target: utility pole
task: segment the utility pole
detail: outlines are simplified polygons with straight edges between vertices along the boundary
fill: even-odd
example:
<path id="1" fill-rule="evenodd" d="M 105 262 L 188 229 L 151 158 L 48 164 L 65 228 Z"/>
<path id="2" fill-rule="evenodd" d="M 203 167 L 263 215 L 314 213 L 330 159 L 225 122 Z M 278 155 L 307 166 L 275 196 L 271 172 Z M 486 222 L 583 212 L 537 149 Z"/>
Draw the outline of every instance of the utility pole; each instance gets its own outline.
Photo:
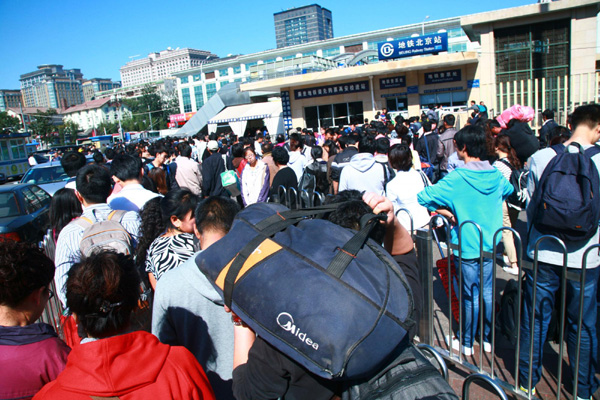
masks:
<path id="1" fill-rule="evenodd" d="M 26 122 L 24 116 L 23 111 L 22 104 L 20 101 L 20 107 L 21 117 L 23 125 L 26 134 L 27 132 L 28 134 L 28 130 Z"/>
<path id="2" fill-rule="evenodd" d="M 153 126 L 151 114 L 150 109 L 150 105 L 148 105 L 148 111 L 150 123 L 151 129 L 149 130 L 153 131 Z"/>

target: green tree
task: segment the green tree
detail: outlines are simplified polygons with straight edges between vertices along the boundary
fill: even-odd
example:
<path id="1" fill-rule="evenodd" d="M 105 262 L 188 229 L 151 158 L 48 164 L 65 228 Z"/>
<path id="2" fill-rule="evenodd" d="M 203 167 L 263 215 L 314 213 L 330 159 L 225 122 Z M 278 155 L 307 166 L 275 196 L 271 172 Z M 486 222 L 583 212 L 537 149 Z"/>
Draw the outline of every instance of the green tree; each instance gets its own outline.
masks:
<path id="1" fill-rule="evenodd" d="M 30 129 L 36 134 L 40 136 L 40 140 L 48 144 L 54 143 L 55 139 L 54 131 L 55 133 L 57 131 L 57 127 L 53 123 L 53 121 L 58 112 L 54 109 L 48 109 L 47 111 L 43 112 L 39 110 L 31 116 L 33 120 L 30 124 Z"/>
<path id="2" fill-rule="evenodd" d="M 177 113 L 179 109 L 178 98 L 175 90 L 168 92 L 160 92 L 154 87 L 150 85 L 146 85 L 142 90 L 142 95 L 136 98 L 123 100 L 125 105 L 131 110 L 132 116 L 124 118 L 122 122 L 123 131 L 138 131 L 149 130 L 151 127 L 156 130 L 161 129 L 166 129 L 168 121 L 169 115 Z M 150 124 L 150 117 L 152 122 Z"/>
<path id="3" fill-rule="evenodd" d="M 97 128 L 99 136 L 100 135 L 104 135 L 105 130 L 107 135 L 108 134 L 118 133 L 118 123 L 104 121 L 99 124 Z"/>
<path id="4" fill-rule="evenodd" d="M 76 143 L 77 134 L 80 129 L 77 123 L 71 120 L 67 120 L 67 122 L 59 127 L 59 136 L 61 144 Z"/>
<path id="5" fill-rule="evenodd" d="M 4 112 L 0 112 L 0 131 L 6 128 L 10 129 L 14 129 L 16 130 L 20 128 L 21 126 L 20 119 L 12 116 L 7 113 L 9 112 L 2 111 Z"/>

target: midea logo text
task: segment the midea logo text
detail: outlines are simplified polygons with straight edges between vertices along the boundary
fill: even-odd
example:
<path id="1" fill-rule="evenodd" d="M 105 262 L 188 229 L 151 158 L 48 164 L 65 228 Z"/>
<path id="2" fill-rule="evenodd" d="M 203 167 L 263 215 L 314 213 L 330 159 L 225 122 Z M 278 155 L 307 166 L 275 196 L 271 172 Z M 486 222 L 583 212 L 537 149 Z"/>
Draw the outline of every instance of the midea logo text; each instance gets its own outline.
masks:
<path id="1" fill-rule="evenodd" d="M 278 315 L 277 320 L 278 325 L 286 331 L 291 333 L 295 336 L 301 341 L 307 345 L 312 347 L 316 350 L 318 350 L 319 345 L 311 339 L 312 338 L 307 337 L 307 333 L 301 332 L 300 328 L 295 325 L 293 317 L 289 313 L 283 312 Z"/>

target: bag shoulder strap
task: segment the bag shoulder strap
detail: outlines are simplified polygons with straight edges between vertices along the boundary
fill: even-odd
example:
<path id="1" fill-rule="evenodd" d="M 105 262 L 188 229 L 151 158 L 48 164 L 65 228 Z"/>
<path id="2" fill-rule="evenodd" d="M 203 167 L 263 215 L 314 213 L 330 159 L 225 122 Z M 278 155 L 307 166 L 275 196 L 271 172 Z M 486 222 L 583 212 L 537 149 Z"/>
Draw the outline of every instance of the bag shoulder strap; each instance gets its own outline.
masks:
<path id="1" fill-rule="evenodd" d="M 600 146 L 599 146 L 596 144 L 585 150 L 584 154 L 585 154 L 591 158 L 596 155 L 600 153 Z"/>
<path id="2" fill-rule="evenodd" d="M 81 216 L 72 222 L 78 225 L 84 229 L 86 229 L 90 226 L 92 226 L 94 222 L 90 219 L 86 217 Z"/>
<path id="3" fill-rule="evenodd" d="M 122 220 L 127 211 L 123 210 L 114 210 L 108 215 L 107 220 L 112 220 L 114 217 L 117 222 L 121 223 Z"/>
<path id="4" fill-rule="evenodd" d="M 222 158 L 224 163 L 225 171 L 229 171 L 228 167 L 227 166 L 227 161 L 226 157 L 228 157 L 224 154 L 223 153 Z"/>
<path id="5" fill-rule="evenodd" d="M 427 159 L 428 163 L 431 165 L 430 153 L 429 150 L 428 144 L 428 140 L 427 136 L 429 135 L 425 135 L 423 136 L 425 147 L 426 147 Z"/>
<path id="6" fill-rule="evenodd" d="M 511 169 L 511 171 L 515 171 L 516 169 L 511 163 L 504 159 L 499 159 L 497 160 L 501 162 L 505 165 Z"/>

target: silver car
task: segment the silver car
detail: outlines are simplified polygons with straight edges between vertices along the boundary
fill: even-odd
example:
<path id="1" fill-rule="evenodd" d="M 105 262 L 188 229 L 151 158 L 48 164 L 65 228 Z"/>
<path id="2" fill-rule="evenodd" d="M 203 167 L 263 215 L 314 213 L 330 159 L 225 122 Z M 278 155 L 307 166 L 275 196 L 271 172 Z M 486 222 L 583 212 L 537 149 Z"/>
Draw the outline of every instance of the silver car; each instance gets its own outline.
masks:
<path id="1" fill-rule="evenodd" d="M 20 183 L 27 183 L 36 184 L 52 196 L 55 192 L 64 187 L 69 179 L 68 175 L 65 172 L 59 161 L 53 161 L 36 165 L 30 168 L 21 179 Z"/>

